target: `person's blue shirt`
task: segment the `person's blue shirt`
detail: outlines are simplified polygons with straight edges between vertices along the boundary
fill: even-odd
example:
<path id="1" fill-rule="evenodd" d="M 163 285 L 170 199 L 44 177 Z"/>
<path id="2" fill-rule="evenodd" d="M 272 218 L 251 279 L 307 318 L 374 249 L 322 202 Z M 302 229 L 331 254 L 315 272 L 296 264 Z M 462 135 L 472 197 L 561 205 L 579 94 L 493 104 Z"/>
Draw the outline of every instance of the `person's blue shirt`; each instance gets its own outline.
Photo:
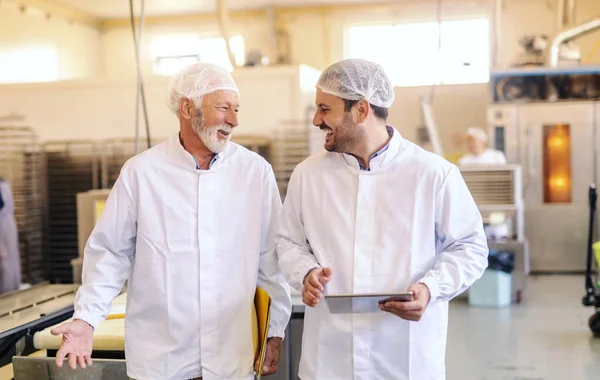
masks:
<path id="1" fill-rule="evenodd" d="M 209 164 L 209 170 L 215 162 L 216 162 L 219 157 L 218 153 L 217 155 L 216 153 L 213 158 L 212 158 L 210 163 Z M 192 156 L 194 159 L 196 165 L 196 169 L 199 170 L 200 170 L 198 163 L 195 157 L 193 156 Z"/>
<path id="2" fill-rule="evenodd" d="M 386 126 L 386 128 L 390 137 L 390 138 L 387 144 L 382 148 L 376 152 L 370 157 L 370 161 L 374 159 L 376 157 L 384 153 L 389 147 L 391 140 L 392 135 L 393 137 L 393 130 L 390 126 Z M 369 171 L 370 171 L 370 168 L 365 167 L 361 164 L 360 160 L 356 159 L 359 163 L 360 170 Z"/>

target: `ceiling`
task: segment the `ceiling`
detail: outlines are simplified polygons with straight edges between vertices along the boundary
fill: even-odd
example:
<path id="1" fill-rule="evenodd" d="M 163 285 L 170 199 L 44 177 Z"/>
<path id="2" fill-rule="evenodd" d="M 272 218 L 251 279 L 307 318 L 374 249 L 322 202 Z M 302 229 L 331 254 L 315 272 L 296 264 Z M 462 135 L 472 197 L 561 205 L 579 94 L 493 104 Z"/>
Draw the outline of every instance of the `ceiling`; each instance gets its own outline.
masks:
<path id="1" fill-rule="evenodd" d="M 87 14 L 93 17 L 102 19 L 113 18 L 124 18 L 129 16 L 129 0 L 51 0 L 53 3 L 63 5 Z M 212 12 L 216 11 L 216 0 L 145 0 L 145 14 L 149 16 Z M 363 3 L 369 0 L 227 0 L 228 9 L 234 10 L 262 8 L 268 6 L 279 6 L 331 4 L 336 3 L 340 4 L 345 3 Z M 139 14 L 141 0 L 134 0 L 134 10 Z"/>

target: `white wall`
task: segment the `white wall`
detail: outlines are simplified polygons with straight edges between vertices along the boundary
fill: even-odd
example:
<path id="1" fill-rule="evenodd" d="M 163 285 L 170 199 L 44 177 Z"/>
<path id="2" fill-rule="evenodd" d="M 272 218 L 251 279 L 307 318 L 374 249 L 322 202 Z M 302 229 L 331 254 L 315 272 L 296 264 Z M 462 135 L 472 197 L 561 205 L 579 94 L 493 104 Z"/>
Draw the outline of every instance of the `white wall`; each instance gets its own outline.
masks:
<path id="1" fill-rule="evenodd" d="M 132 32 L 129 27 L 120 27 L 103 31 L 101 41 L 101 46 L 103 69 L 102 76 L 111 79 L 127 79 L 136 78 L 137 72 Z M 200 25 L 188 24 L 150 25 L 143 30 L 140 60 L 143 74 L 147 76 L 152 75 L 152 68 L 153 64 L 150 49 L 151 42 L 157 37 L 173 34 L 197 34 L 202 37 L 209 38 L 220 37 L 218 23 L 214 22 L 204 22 Z M 235 25 L 229 32 L 231 36 L 238 34 L 243 35 L 246 51 L 250 48 L 263 45 L 268 39 L 268 30 L 264 25 L 266 19 L 246 19 L 242 25 Z"/>
<path id="2" fill-rule="evenodd" d="M 304 12 L 284 14 L 281 19 L 286 26 L 290 36 L 292 62 L 305 64 L 322 69 L 332 62 L 344 58 L 344 30 L 351 23 L 387 20 L 406 22 L 434 20 L 436 15 L 436 1 L 406 1 L 392 8 L 374 7 L 372 11 L 355 11 L 352 7 L 328 12 L 327 14 Z M 442 86 L 438 88 L 433 108 L 439 126 L 442 143 L 451 154 L 462 151 L 460 134 L 471 125 L 484 125 L 488 93 L 488 84 Z M 519 39 L 526 34 L 537 33 L 553 34 L 557 29 L 557 0 L 504 0 L 499 55 L 499 66 L 508 67 L 520 53 Z M 129 28 L 115 27 L 103 33 L 102 40 L 105 74 L 108 78 L 135 78 L 135 65 L 133 59 L 133 48 Z M 396 88 L 396 101 L 390 112 L 390 122 L 396 125 L 407 138 L 415 140 L 417 136 L 417 127 L 421 122 L 417 96 L 428 93 L 429 87 L 417 88 Z M 246 48 L 260 47 L 272 60 L 274 51 L 270 38 L 268 21 L 265 17 L 249 16 L 232 20 L 232 34 L 241 33 L 245 39 Z M 208 36 L 218 36 L 217 22 L 179 23 L 174 21 L 172 25 L 150 25 L 146 31 L 143 56 L 143 70 L 146 75 L 150 74 L 153 68 L 147 48 L 151 39 L 164 33 L 181 31 L 201 33 Z M 452 19 L 487 16 L 492 20 L 492 0 L 447 0 L 443 2 L 442 15 L 444 19 Z M 600 14 L 600 0 L 578 0 L 576 15 L 578 22 Z M 576 40 L 583 56 L 587 57 L 600 37 L 600 31 Z M 589 56 L 589 63 L 600 63 L 600 53 Z M 383 45 L 382 49 L 391 48 Z"/>
<path id="3" fill-rule="evenodd" d="M 100 140 L 114 138 L 126 138 L 135 136 L 136 81 L 131 80 L 96 79 L 69 82 L 5 85 L 0 87 L 0 114 L 17 114 L 25 116 L 25 124 L 34 128 L 42 141 L 70 140 Z M 283 120 L 305 121 L 307 108 L 314 103 L 314 86 L 306 87 L 307 82 L 314 84 L 320 72 L 301 66 L 280 66 L 273 68 L 237 69 L 233 76 L 240 90 L 242 99 L 236 136 L 251 135 L 273 136 L 277 129 L 281 130 Z M 169 78 L 152 76 L 145 81 L 145 91 L 151 137 L 161 139 L 169 136 L 179 130 L 179 122 L 164 103 Z M 142 111 L 140 107 L 140 136 L 146 137 Z M 259 91 L 262 96 L 246 95 Z"/>
<path id="4" fill-rule="evenodd" d="M 335 8 L 324 15 L 319 12 L 283 12 L 282 20 L 286 25 L 290 36 L 292 64 L 305 64 L 322 69 L 334 61 L 344 59 L 344 28 L 351 24 L 382 21 L 405 22 L 432 21 L 436 16 L 436 1 L 424 0 L 402 2 L 391 7 L 375 7 L 370 11 L 362 9 L 358 11 L 351 7 L 344 9 Z M 499 67 L 507 67 L 520 52 L 519 39 L 525 35 L 536 33 L 554 34 L 557 30 L 557 0 L 504 0 L 500 45 Z M 135 77 L 135 65 L 131 32 L 128 27 L 114 27 L 102 33 L 102 46 L 105 77 Z M 144 33 L 142 64 L 145 73 L 151 73 L 149 43 L 153 38 L 169 33 L 194 33 L 207 36 L 219 36 L 218 24 L 214 21 L 180 21 L 175 17 L 168 21 L 148 25 Z M 274 60 L 274 50 L 272 45 L 268 18 L 252 13 L 231 20 L 231 34 L 242 34 L 247 48 L 259 48 Z M 444 0 L 442 10 L 442 18 L 453 19 L 479 17 L 489 17 L 492 22 L 493 0 Z M 578 22 L 594 17 L 600 17 L 600 0 L 577 0 L 576 17 Z M 600 30 L 576 40 L 585 58 L 591 52 L 600 35 Z M 590 57 L 589 63 L 600 63 L 600 52 Z M 398 52 L 403 55 L 411 52 Z"/>
<path id="5" fill-rule="evenodd" d="M 393 8 L 375 7 L 370 12 L 362 9 L 358 12 L 351 7 L 322 13 L 316 9 L 312 12 L 301 11 L 284 13 L 280 20 L 286 26 L 290 36 L 292 62 L 323 68 L 332 62 L 344 58 L 344 30 L 350 23 L 383 20 L 402 22 L 434 20 L 436 12 L 436 2 L 423 0 L 396 3 Z M 59 46 L 65 59 L 74 63 L 70 73 L 93 73 L 100 70 L 98 77 L 110 81 L 129 82 L 128 87 L 121 94 L 127 93 L 127 99 L 136 96 L 132 84 L 136 76 L 132 37 L 128 26 L 113 27 L 102 31 L 100 38 L 95 31 L 86 28 L 69 26 L 48 28 L 45 20 L 27 21 L 36 25 L 30 29 L 17 24 L 26 24 L 7 17 L 22 34 L 31 29 L 39 39 L 45 36 L 44 30 L 49 30 L 53 42 Z M 488 93 L 488 84 L 442 86 L 437 89 L 433 107 L 443 145 L 451 155 L 463 149 L 458 138 L 470 125 L 484 125 Z M 556 12 L 557 0 L 504 0 L 500 46 L 500 63 L 505 68 L 519 53 L 518 39 L 529 33 L 545 33 L 552 35 L 556 30 Z M 216 21 L 206 17 L 196 19 L 190 15 L 165 19 L 160 22 L 149 22 L 145 30 L 142 48 L 142 68 L 146 79 L 151 80 L 152 67 L 149 46 L 153 38 L 172 33 L 197 33 L 203 36 L 212 37 L 220 35 Z M 395 124 L 408 139 L 415 140 L 421 120 L 417 96 L 428 93 L 429 87 L 396 89 L 396 101 L 390 111 L 390 123 Z M 231 18 L 231 35 L 243 34 L 247 49 L 260 47 L 273 61 L 275 52 L 268 18 L 249 11 Z M 131 122 L 134 110 L 133 103 L 128 103 L 127 115 L 112 115 L 113 123 L 105 128 L 80 129 L 83 124 L 64 126 L 69 129 L 43 128 L 45 139 L 61 138 L 71 135 L 97 137 L 103 135 L 110 137 L 109 133 L 132 133 Z M 447 19 L 486 16 L 491 17 L 492 0 L 445 0 L 442 15 Z M 600 40 L 600 31 L 576 40 L 584 57 L 589 57 L 588 63 L 600 63 L 600 52 L 595 52 L 596 41 Z M 600 15 L 600 0 L 577 0 L 577 21 Z M 163 93 L 157 88 L 156 91 L 147 93 L 147 97 L 158 97 L 157 107 L 161 107 Z M 111 112 L 101 96 L 94 100 L 96 108 Z M 151 109 L 151 113 L 165 111 Z M 0 32 L 5 26 L 0 22 Z M 398 52 L 405 55 L 411 52 Z"/>
<path id="6" fill-rule="evenodd" d="M 43 13 L 32 10 L 23 13 L 12 3 L 0 2 L 0 54 L 14 52 L 15 50 L 39 47 L 47 47 L 55 50 L 58 58 L 58 79 L 70 79 L 91 77 L 100 75 L 101 71 L 100 48 L 100 32 L 95 28 L 75 23 L 71 24 L 64 20 L 52 18 L 48 19 Z M 44 65 L 44 62 L 36 62 L 37 65 Z"/>

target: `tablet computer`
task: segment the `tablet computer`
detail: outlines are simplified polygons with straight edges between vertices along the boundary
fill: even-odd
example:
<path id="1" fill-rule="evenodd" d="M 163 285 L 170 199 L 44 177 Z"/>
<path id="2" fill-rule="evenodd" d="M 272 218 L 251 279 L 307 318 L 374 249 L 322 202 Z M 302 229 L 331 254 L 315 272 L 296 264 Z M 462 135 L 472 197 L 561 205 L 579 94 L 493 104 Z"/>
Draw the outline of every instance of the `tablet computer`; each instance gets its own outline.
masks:
<path id="1" fill-rule="evenodd" d="M 415 300 L 412 292 L 392 292 L 390 293 L 377 293 L 341 294 L 325 295 L 325 300 L 329 309 L 332 314 L 365 313 L 374 313 L 381 312 L 378 305 L 388 302 L 407 302 Z"/>
<path id="2" fill-rule="evenodd" d="M 338 300 L 358 300 L 362 299 L 370 301 L 376 301 L 377 303 L 394 302 L 408 302 L 414 300 L 413 293 L 409 291 L 409 292 L 376 293 L 343 294 L 325 295 L 325 299 Z"/>

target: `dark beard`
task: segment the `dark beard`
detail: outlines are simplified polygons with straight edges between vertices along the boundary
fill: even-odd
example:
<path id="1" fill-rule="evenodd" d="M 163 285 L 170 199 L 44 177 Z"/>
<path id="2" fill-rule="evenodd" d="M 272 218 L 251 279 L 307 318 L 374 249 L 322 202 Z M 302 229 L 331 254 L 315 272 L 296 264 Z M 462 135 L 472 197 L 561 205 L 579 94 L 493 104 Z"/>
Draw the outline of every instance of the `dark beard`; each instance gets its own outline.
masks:
<path id="1" fill-rule="evenodd" d="M 349 153 L 354 152 L 363 136 L 363 130 L 353 123 L 349 112 L 345 112 L 341 125 L 334 131 L 324 122 L 319 125 L 320 129 L 329 128 L 333 133 L 333 143 L 325 147 L 326 150 L 330 152 Z"/>

